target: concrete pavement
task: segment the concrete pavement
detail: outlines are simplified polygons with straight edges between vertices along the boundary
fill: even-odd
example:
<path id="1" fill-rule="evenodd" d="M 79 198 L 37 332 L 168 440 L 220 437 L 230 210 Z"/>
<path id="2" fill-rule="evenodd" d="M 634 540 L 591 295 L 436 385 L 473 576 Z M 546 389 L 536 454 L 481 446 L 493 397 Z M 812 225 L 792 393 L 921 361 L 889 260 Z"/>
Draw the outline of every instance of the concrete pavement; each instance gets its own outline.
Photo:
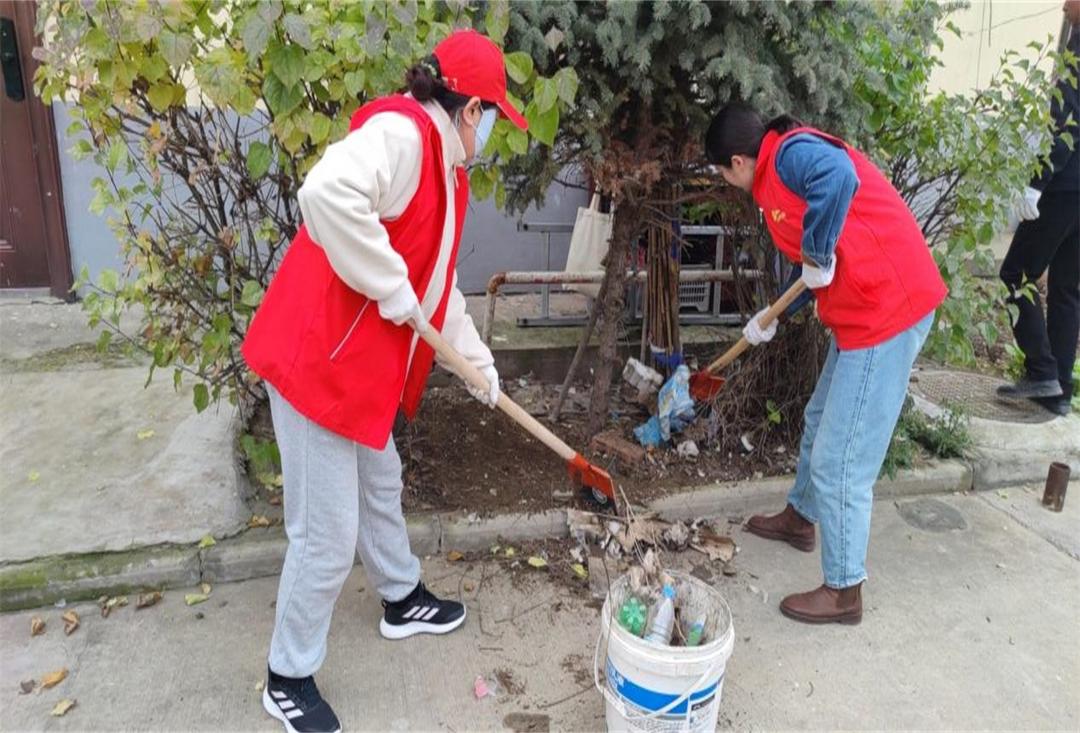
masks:
<path id="1" fill-rule="evenodd" d="M 865 618 L 859 627 L 809 627 L 782 618 L 775 605 L 785 593 L 811 588 L 820 581 L 818 557 L 736 531 L 738 575 L 726 578 L 694 551 L 672 557 L 670 563 L 711 579 L 731 604 L 737 630 L 721 707 L 720 726 L 741 729 L 1077 729 L 1080 725 L 1080 565 L 1050 535 L 1080 536 L 1080 502 L 1070 495 L 1065 513 L 1021 514 L 1037 495 L 1018 487 L 1007 492 L 1017 507 L 997 506 L 987 495 L 948 495 L 879 500 L 875 505 Z M 378 602 L 358 567 L 338 602 L 320 687 L 337 708 L 346 730 L 502 730 L 529 719 L 556 730 L 600 730 L 604 725 L 601 697 L 588 686 L 599 615 L 586 593 L 551 581 L 539 570 L 512 575 L 490 562 L 468 565 L 425 560 L 425 576 L 437 593 L 465 595 L 471 616 L 461 631 L 444 638 L 418 638 L 393 644 L 377 637 Z M 272 621 L 276 578 L 217 585 L 207 603 L 187 608 L 182 592 L 170 591 L 161 605 L 141 611 L 123 607 L 104 620 L 93 605 L 78 606 L 84 626 L 65 638 L 58 608 L 0 616 L 2 730 L 279 730 L 261 711 L 258 693 Z M 42 694 L 17 695 L 18 682 L 64 666 L 71 670 L 66 681 Z M 495 699 L 473 700 L 471 689 L 476 674 L 492 675 L 509 671 L 513 683 Z M 78 703 L 63 719 L 48 716 L 53 704 L 66 696 Z M 36 612 L 47 619 L 46 635 L 30 639 L 29 620 Z"/>

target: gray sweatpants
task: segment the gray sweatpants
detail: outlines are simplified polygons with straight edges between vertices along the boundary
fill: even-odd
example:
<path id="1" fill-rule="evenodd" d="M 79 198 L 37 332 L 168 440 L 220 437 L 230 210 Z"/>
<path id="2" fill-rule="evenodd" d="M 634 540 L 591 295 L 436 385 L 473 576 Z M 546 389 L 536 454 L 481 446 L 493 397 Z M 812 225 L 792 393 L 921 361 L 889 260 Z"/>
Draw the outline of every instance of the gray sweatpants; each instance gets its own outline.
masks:
<path id="1" fill-rule="evenodd" d="M 358 552 L 369 578 L 379 594 L 388 601 L 399 601 L 411 592 L 420 579 L 420 564 L 410 549 L 401 503 L 401 464 L 392 435 L 383 451 L 370 449 L 323 428 L 297 412 L 273 387 L 267 385 L 275 434 L 281 455 L 284 484 L 285 527 L 289 542 L 279 585 L 269 663 L 272 671 L 291 678 L 312 675 L 323 663 L 333 608 Z"/>

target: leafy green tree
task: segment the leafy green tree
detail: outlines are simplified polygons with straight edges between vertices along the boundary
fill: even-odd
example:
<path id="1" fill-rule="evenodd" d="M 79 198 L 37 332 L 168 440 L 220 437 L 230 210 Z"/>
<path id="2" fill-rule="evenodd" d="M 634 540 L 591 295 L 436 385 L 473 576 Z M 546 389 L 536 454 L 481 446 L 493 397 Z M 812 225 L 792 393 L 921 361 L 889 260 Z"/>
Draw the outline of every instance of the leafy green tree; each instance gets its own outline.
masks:
<path id="1" fill-rule="evenodd" d="M 789 111 L 842 134 L 856 127 L 850 117 L 853 77 L 859 58 L 854 47 L 829 30 L 839 22 L 866 23 L 875 15 L 872 5 L 860 3 L 752 2 L 709 3 L 698 0 L 673 0 L 669 2 L 587 2 L 532 0 L 512 3 L 508 37 L 512 46 L 529 55 L 533 66 L 557 80 L 562 70 L 575 70 L 579 84 L 575 106 L 563 115 L 551 150 L 532 149 L 507 165 L 510 204 L 518 207 L 541 198 L 550 182 L 569 168 L 591 181 L 614 202 L 613 232 L 600 304 L 600 356 L 590 410 L 590 430 L 597 431 L 606 421 L 612 369 L 616 362 L 618 329 L 623 309 L 627 253 L 647 227 L 665 227 L 688 206 L 722 198 L 717 181 L 705 190 L 690 190 L 687 182 L 703 176 L 701 140 L 711 115 L 726 102 L 737 97 L 754 104 L 765 114 Z"/>
<path id="2" fill-rule="evenodd" d="M 67 135 L 79 136 L 72 153 L 95 160 L 103 174 L 94 180 L 93 211 L 108 216 L 123 256 L 125 272 L 106 271 L 92 284 L 84 270 L 77 285 L 89 291 L 83 301 L 94 325 L 103 325 L 101 346 L 115 336 L 152 355 L 154 368 L 169 368 L 178 387 L 186 373 L 194 380 L 194 403 L 200 411 L 224 393 L 231 401 L 251 393 L 254 382 L 238 351 L 246 326 L 300 221 L 295 196 L 303 177 L 329 144 L 347 134 L 350 112 L 367 100 L 401 89 L 406 69 L 455 28 L 479 23 L 500 43 L 510 20 L 507 0 L 488 4 L 481 15 L 468 2 L 297 0 L 178 0 L 164 3 L 97 0 L 41 0 L 38 14 L 45 45 L 34 52 L 42 62 L 35 84 L 45 102 L 65 101 L 74 119 Z M 537 141 L 550 143 L 562 109 L 574 101 L 566 76 L 550 80 L 519 64 L 512 67 L 515 98 L 539 123 L 532 134 Z M 471 176 L 480 197 L 495 194 L 500 203 L 506 193 L 499 172 L 506 160 L 529 147 L 529 136 L 501 125 L 493 136 L 488 164 Z M 138 334 L 120 332 L 120 313 L 139 305 L 146 319 Z"/>
<path id="3" fill-rule="evenodd" d="M 994 345 L 1002 333 L 1008 333 L 1008 311 L 1004 305 L 1005 287 L 997 278 L 990 240 L 1003 229 L 1016 199 L 1043 161 L 1051 145 L 1049 102 L 1054 92 L 1052 74 L 1067 75 L 1069 55 L 1053 53 L 1053 39 L 1029 45 L 1036 53 L 1034 62 L 1013 49 L 1005 53 L 987 87 L 964 94 L 930 90 L 931 75 L 939 66 L 945 36 L 961 34 L 948 17 L 955 6 L 924 0 L 907 0 L 903 4 L 882 6 L 879 19 L 851 17 L 831 28 L 838 38 L 858 50 L 858 62 L 854 67 L 854 134 L 882 165 L 919 220 L 950 292 L 927 344 L 926 354 L 943 361 L 967 365 L 974 364 L 973 337 L 977 335 L 985 344 Z"/>

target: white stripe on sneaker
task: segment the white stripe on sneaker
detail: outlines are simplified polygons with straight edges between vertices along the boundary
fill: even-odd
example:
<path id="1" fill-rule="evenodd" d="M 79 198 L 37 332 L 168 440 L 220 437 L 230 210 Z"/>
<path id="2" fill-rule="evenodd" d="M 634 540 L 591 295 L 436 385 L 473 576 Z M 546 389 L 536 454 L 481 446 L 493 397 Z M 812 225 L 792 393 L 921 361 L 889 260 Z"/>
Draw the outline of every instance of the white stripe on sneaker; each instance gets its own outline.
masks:
<path id="1" fill-rule="evenodd" d="M 410 610 L 403 615 L 403 619 L 410 619 L 419 612 L 426 610 L 424 607 L 414 606 Z"/>
<path id="2" fill-rule="evenodd" d="M 279 700 L 284 699 L 287 697 L 286 693 L 279 691 L 271 691 L 271 695 L 275 698 Z"/>
<path id="3" fill-rule="evenodd" d="M 291 719 L 304 715 L 302 711 L 298 709 L 294 709 L 289 711 L 285 713 L 286 717 L 291 720 Z"/>
<path id="4" fill-rule="evenodd" d="M 428 621 L 438 613 L 439 609 L 438 607 L 433 607 L 427 614 L 423 616 L 422 621 Z"/>
<path id="5" fill-rule="evenodd" d="M 290 700 L 284 700 L 279 703 L 279 707 L 283 710 L 289 710 L 297 706 Z"/>

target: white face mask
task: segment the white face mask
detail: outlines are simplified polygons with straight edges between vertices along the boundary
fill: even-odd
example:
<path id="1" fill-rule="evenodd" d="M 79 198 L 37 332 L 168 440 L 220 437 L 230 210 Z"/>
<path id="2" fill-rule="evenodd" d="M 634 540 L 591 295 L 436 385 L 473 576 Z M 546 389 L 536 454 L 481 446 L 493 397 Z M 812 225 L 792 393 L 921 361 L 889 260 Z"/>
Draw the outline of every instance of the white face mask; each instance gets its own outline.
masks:
<path id="1" fill-rule="evenodd" d="M 496 109 L 487 109 L 482 112 L 482 115 L 476 127 L 475 136 L 475 156 L 481 155 L 490 137 L 496 118 Z"/>

